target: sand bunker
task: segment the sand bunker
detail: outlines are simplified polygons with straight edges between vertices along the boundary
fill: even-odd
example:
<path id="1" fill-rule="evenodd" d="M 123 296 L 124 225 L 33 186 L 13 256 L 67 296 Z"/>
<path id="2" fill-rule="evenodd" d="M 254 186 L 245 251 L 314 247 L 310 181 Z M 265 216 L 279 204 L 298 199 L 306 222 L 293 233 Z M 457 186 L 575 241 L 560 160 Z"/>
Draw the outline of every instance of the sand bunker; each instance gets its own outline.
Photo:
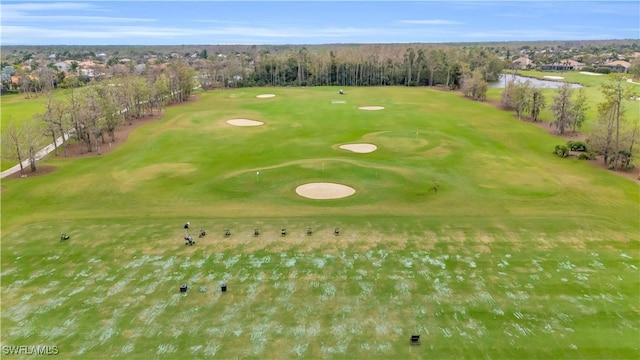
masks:
<path id="1" fill-rule="evenodd" d="M 599 73 L 595 73 L 591 72 L 581 71 L 580 74 L 590 75 L 595 76 L 601 76 L 604 74 Z"/>
<path id="2" fill-rule="evenodd" d="M 298 186 L 296 189 L 296 193 L 301 196 L 312 199 L 335 199 L 347 197 L 352 195 L 357 191 L 349 186 L 333 183 L 326 183 L 322 182 L 320 183 L 310 183 Z"/>
<path id="3" fill-rule="evenodd" d="M 229 124 L 235 126 L 259 126 L 265 124 L 262 122 L 253 120 L 243 119 L 232 119 L 227 121 L 225 121 Z"/>
<path id="4" fill-rule="evenodd" d="M 377 148 L 377 146 L 372 144 L 362 143 L 358 143 L 360 144 L 350 144 L 340 145 L 339 148 L 346 150 L 347 150 L 358 153 L 369 153 L 375 151 Z"/>
<path id="5" fill-rule="evenodd" d="M 564 77 L 558 76 L 542 76 L 545 78 L 555 80 L 560 80 L 564 79 Z"/>
<path id="6" fill-rule="evenodd" d="M 365 107 L 360 107 L 357 109 L 364 110 L 375 111 L 379 110 L 383 110 L 385 108 L 381 106 L 363 106 Z"/>
<path id="7" fill-rule="evenodd" d="M 334 104 L 344 104 L 347 102 L 343 100 L 332 100 L 331 103 Z"/>
<path id="8" fill-rule="evenodd" d="M 274 94 L 260 94 L 262 95 L 258 95 L 255 97 L 260 98 L 271 98 L 277 96 Z"/>

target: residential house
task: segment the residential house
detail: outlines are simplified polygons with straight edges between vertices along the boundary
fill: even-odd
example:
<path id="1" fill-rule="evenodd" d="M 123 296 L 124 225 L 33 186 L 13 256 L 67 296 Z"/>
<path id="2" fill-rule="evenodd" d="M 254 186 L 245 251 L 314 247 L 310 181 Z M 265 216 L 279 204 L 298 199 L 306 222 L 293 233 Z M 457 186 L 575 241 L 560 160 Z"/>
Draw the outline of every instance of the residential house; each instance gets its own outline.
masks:
<path id="1" fill-rule="evenodd" d="M 533 68 L 536 66 L 535 65 L 529 58 L 525 57 L 520 57 L 512 62 L 514 68 L 521 69 L 526 69 Z"/>
<path id="2" fill-rule="evenodd" d="M 80 74 L 88 77 L 91 78 L 95 77 L 95 70 L 92 68 L 80 68 Z"/>
<path id="3" fill-rule="evenodd" d="M 65 62 L 56 62 L 58 63 L 54 63 L 54 65 L 58 70 L 59 71 L 64 73 L 68 73 L 71 67 L 71 66 L 69 63 Z"/>
<path id="4" fill-rule="evenodd" d="M 90 61 L 84 61 L 78 62 L 78 66 L 82 68 L 93 67 L 97 66 L 96 65 L 94 62 L 89 60 Z"/>
<path id="5" fill-rule="evenodd" d="M 540 66 L 541 70 L 564 71 L 581 70 L 586 65 L 577 61 L 570 59 L 566 59 L 568 60 L 563 60 L 549 64 L 545 64 Z"/>
<path id="6" fill-rule="evenodd" d="M 138 74 L 143 74 L 147 69 L 147 65 L 145 64 L 137 64 L 134 69 L 134 71 Z"/>
<path id="7" fill-rule="evenodd" d="M 621 60 L 615 60 L 617 61 L 613 61 L 607 62 L 603 64 L 595 65 L 598 67 L 603 67 L 608 68 L 615 72 L 623 73 L 627 72 L 631 65 L 629 62 Z"/>

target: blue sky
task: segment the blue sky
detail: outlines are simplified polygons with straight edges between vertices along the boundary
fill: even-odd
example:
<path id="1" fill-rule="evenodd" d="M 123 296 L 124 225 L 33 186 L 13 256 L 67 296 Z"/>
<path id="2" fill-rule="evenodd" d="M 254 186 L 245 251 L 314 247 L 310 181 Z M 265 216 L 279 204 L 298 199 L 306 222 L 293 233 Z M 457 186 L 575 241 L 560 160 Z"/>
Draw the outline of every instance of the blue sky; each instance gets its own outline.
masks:
<path id="1" fill-rule="evenodd" d="M 346 2 L 340 1 L 253 1 L 78 1 L 2 1 L 0 7 L 1 45 L 179 45 L 212 44 L 284 44 L 454 42 L 625 39 L 640 39 L 640 1 L 599 2 L 595 1 L 415 1 L 411 2 L 363 1 Z"/>

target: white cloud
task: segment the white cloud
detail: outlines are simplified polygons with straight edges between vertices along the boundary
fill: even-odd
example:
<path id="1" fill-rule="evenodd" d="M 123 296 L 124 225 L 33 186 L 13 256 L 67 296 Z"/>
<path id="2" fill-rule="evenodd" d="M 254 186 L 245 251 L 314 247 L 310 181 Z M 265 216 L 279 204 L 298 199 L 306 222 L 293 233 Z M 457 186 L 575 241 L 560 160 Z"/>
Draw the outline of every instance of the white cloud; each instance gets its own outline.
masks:
<path id="1" fill-rule="evenodd" d="M 8 14 L 3 14 L 2 17 L 3 22 L 26 22 L 30 21 L 35 22 L 58 22 L 62 21 L 77 22 L 86 22 L 93 23 L 97 22 L 101 23 L 118 22 L 152 22 L 156 19 L 140 18 L 113 17 L 103 16 L 66 15 L 28 15 L 20 13 L 12 13 Z"/>
<path id="2" fill-rule="evenodd" d="M 438 19 L 424 19 L 422 20 L 402 20 L 398 21 L 399 23 L 406 24 L 427 25 L 457 25 L 462 24 L 461 22 L 448 20 Z"/>
<path id="3" fill-rule="evenodd" d="M 331 27 L 316 29 L 312 29 L 292 27 L 275 28 L 259 27 L 243 27 L 239 26 L 186 28 L 145 26 L 110 26 L 94 27 L 90 29 L 74 29 L 66 28 L 46 29 L 30 26 L 11 26 L 3 25 L 1 29 L 2 33 L 2 42 L 6 44 L 31 44 L 51 39 L 108 39 L 118 41 L 124 44 L 135 38 L 136 40 L 155 39 L 185 38 L 194 39 L 200 38 L 204 39 L 209 38 L 216 43 L 220 42 L 214 37 L 223 37 L 226 42 L 228 38 L 243 39 L 256 39 L 277 41 L 283 39 L 305 39 L 305 42 L 317 39 L 348 39 L 352 42 L 354 37 L 362 37 L 378 35 L 387 35 L 393 32 L 387 29 L 371 28 Z"/>
<path id="4" fill-rule="evenodd" d="M 95 9 L 96 7 L 92 4 L 88 2 L 65 2 L 53 3 L 40 2 L 36 3 L 18 3 L 4 4 L 0 5 L 0 9 L 4 12 L 5 11 L 40 11 L 63 10 L 80 10 Z"/>
<path id="5" fill-rule="evenodd" d="M 141 18 L 116 17 L 87 15 L 83 14 L 79 15 L 76 13 L 90 11 L 104 11 L 105 9 L 98 7 L 91 3 L 70 2 L 50 3 L 41 2 L 43 3 L 20 3 L 4 4 L 0 5 L 0 17 L 3 23 L 17 23 L 22 24 L 30 22 L 38 23 L 45 22 L 72 22 L 95 23 L 124 22 L 147 22 L 156 21 L 155 19 Z M 58 11 L 56 14 L 51 13 Z"/>

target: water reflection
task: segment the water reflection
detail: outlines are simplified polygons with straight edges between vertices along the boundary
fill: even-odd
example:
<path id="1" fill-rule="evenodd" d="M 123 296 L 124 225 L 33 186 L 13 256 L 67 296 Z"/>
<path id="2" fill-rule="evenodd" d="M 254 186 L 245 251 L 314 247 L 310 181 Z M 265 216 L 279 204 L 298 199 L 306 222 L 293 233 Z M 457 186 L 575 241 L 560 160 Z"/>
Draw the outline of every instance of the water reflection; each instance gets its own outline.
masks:
<path id="1" fill-rule="evenodd" d="M 490 88 L 505 88 L 505 76 L 507 77 L 506 80 L 507 83 L 513 80 L 517 83 L 523 83 L 528 80 L 532 86 L 538 88 L 558 88 L 563 86 L 564 82 L 561 80 L 554 81 L 550 80 L 545 80 L 533 78 L 525 77 L 519 75 L 509 74 L 502 74 L 499 81 L 489 84 Z M 583 85 L 571 83 L 571 88 L 581 88 Z"/>

